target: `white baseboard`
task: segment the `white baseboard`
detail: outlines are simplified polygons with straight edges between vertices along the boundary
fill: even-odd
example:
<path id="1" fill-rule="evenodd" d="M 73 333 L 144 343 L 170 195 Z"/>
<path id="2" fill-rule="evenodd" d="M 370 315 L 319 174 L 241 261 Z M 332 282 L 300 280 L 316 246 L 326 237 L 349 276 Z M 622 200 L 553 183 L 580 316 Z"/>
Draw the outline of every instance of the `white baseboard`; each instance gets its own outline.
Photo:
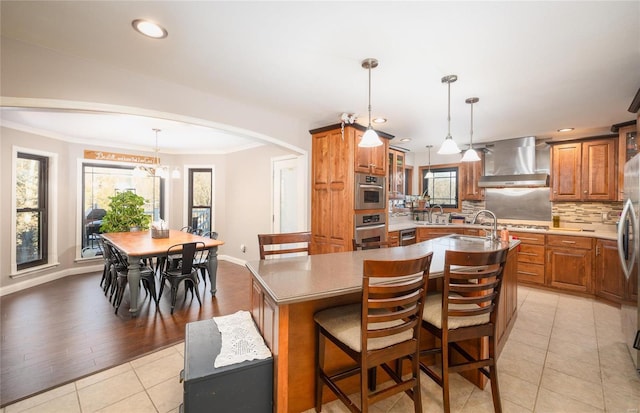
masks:
<path id="1" fill-rule="evenodd" d="M 65 269 L 33 278 L 4 287 L 0 287 L 0 297 L 9 294 L 40 285 L 45 283 L 63 278 L 68 276 L 102 271 L 103 265 L 98 263 L 97 265 L 85 266 L 77 268 L 73 268 Z M 219 255 L 218 260 L 228 261 L 235 264 L 244 266 L 248 261 L 225 255 Z"/>

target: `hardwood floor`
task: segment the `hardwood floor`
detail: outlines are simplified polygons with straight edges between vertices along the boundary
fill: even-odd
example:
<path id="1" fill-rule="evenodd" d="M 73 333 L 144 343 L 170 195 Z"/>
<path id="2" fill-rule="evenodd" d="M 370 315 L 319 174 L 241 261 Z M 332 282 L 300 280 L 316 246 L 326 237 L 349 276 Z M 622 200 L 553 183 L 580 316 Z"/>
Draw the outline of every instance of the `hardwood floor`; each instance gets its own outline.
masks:
<path id="1" fill-rule="evenodd" d="M 204 297 L 202 307 L 189 293 L 184 301 L 184 287 L 180 287 L 174 315 L 170 314 L 169 291 L 164 292 L 158 308 L 141 292 L 141 306 L 138 317 L 130 318 L 128 288 L 117 316 L 99 284 L 102 273 L 95 273 L 72 276 L 8 295 L 0 298 L 1 330 L 0 353 L 0 407 L 57 386 L 117 365 L 184 340 L 185 323 L 250 309 L 250 275 L 246 267 L 223 261 L 219 261 L 216 298 L 211 298 L 208 284 L 199 283 L 200 297 Z"/>

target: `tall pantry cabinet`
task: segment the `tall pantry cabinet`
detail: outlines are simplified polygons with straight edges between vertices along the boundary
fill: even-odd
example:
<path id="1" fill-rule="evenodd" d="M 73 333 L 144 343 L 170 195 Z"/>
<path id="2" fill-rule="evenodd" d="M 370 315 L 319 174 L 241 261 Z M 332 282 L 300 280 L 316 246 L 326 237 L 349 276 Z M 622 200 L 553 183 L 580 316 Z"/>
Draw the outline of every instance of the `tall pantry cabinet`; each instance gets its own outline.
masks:
<path id="1" fill-rule="evenodd" d="M 340 124 L 309 131 L 312 137 L 311 230 L 312 234 L 311 253 L 316 254 L 351 251 L 354 233 L 355 193 L 354 182 L 355 171 L 375 175 L 387 176 L 387 160 L 388 142 L 393 136 L 377 131 L 384 144 L 380 147 L 368 148 L 361 148 L 357 146 L 366 129 L 359 125 L 345 125 L 343 130 Z"/>

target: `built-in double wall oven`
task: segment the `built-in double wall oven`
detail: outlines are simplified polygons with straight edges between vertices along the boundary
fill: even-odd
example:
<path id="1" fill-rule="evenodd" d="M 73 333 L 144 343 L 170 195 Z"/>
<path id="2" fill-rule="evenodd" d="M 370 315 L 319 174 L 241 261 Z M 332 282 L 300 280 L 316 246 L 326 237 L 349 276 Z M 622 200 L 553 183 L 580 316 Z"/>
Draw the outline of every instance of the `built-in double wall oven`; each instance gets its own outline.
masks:
<path id="1" fill-rule="evenodd" d="M 362 173 L 355 173 L 355 210 L 386 209 L 385 177 L 381 176 L 370 175 Z"/>

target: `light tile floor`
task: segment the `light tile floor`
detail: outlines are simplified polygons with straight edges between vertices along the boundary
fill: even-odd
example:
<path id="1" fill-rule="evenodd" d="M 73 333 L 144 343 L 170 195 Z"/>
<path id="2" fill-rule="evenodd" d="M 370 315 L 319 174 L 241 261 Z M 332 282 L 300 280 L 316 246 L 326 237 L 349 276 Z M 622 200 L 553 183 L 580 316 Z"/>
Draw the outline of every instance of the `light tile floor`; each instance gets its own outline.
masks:
<path id="1" fill-rule="evenodd" d="M 640 379 L 635 372 L 621 333 L 620 312 L 617 308 L 594 300 L 522 287 L 518 288 L 519 309 L 517 321 L 498 362 L 503 409 L 505 413 L 535 412 L 540 413 L 587 413 L 591 412 L 640 413 Z M 31 412 L 74 412 L 176 413 L 182 400 L 182 386 L 179 382 L 179 373 L 183 366 L 184 344 L 179 344 L 0 409 L 0 413 Z M 457 375 L 452 380 L 452 404 L 454 412 L 473 413 L 493 412 L 489 385 L 483 392 Z M 423 412 L 442 412 L 441 389 L 427 377 L 422 374 Z M 399 395 L 374 405 L 373 413 L 401 413 L 413 411 L 410 399 L 405 395 Z M 333 402 L 323 406 L 323 412 L 334 413 L 349 412 L 340 402 Z"/>

